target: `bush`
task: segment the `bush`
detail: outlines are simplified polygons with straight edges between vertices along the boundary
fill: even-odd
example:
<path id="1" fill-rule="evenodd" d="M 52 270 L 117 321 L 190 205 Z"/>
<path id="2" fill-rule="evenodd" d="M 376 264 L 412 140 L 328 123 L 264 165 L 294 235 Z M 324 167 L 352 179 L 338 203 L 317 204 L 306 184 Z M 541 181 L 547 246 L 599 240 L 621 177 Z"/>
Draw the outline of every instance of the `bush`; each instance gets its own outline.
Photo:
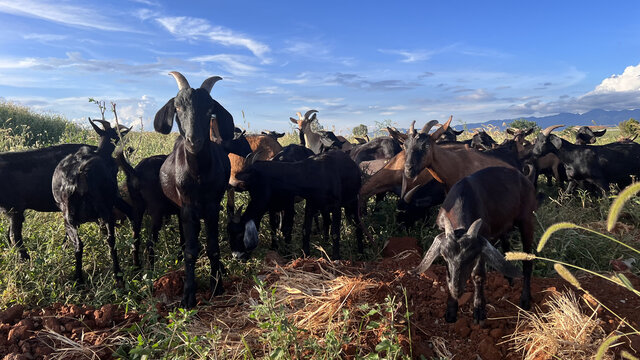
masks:
<path id="1" fill-rule="evenodd" d="M 534 132 L 539 129 L 539 127 L 535 121 L 527 120 L 523 118 L 519 119 L 517 119 L 513 121 L 509 124 L 509 127 L 519 129 L 523 129 L 534 128 Z"/>
<path id="2" fill-rule="evenodd" d="M 636 120 L 632 118 L 628 119 L 619 123 L 619 127 L 622 135 L 630 138 L 640 133 L 640 123 Z"/>
<path id="3" fill-rule="evenodd" d="M 366 125 L 362 124 L 359 125 L 355 127 L 354 127 L 352 131 L 354 136 L 361 137 L 366 137 L 364 136 L 368 134 L 368 129 Z"/>
<path id="4" fill-rule="evenodd" d="M 0 102 L 0 128 L 7 130 L 8 135 L 21 137 L 24 141 L 23 145 L 28 147 L 50 145 L 58 143 L 63 134 L 80 129 L 80 128 L 60 115 L 54 114 L 43 114 L 37 113 L 26 107 L 8 102 Z"/>

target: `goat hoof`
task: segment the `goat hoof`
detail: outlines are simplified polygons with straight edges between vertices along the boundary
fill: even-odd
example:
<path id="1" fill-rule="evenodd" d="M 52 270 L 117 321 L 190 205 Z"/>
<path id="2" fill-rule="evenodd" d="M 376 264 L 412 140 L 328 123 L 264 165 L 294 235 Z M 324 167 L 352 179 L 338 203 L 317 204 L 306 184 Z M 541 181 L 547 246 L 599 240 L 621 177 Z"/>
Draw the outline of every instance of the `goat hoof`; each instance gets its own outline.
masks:
<path id="1" fill-rule="evenodd" d="M 529 297 L 522 297 L 520 300 L 520 307 L 525 310 L 530 310 L 531 306 L 531 298 Z"/>
<path id="2" fill-rule="evenodd" d="M 20 250 L 20 254 L 21 260 L 26 261 L 30 260 L 30 257 L 26 250 Z"/>
<path id="3" fill-rule="evenodd" d="M 473 315 L 474 320 L 474 324 L 478 324 L 481 326 L 483 326 L 485 322 L 486 318 L 486 310 L 483 308 L 474 308 Z"/>
<path id="4" fill-rule="evenodd" d="M 184 308 L 189 309 L 195 307 L 197 303 L 195 295 L 195 293 L 191 294 L 184 294 L 183 298 L 180 304 L 181 307 Z"/>
<path id="5" fill-rule="evenodd" d="M 445 321 L 448 323 L 455 323 L 457 320 L 457 311 L 455 312 L 447 310 L 447 311 L 445 315 Z"/>

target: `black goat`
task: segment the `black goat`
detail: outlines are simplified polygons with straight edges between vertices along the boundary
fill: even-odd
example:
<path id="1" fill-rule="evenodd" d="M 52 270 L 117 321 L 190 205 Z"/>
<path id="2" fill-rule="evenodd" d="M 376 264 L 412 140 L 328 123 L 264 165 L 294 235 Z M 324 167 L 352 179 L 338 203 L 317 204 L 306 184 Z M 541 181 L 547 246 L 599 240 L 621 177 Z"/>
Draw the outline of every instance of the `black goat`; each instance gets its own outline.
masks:
<path id="1" fill-rule="evenodd" d="M 229 218 L 227 229 L 230 238 L 234 238 L 236 243 L 244 243 L 244 235 L 245 229 L 252 231 L 254 225 L 256 233 L 259 228 L 260 222 L 266 210 L 268 211 L 272 237 L 271 248 L 276 250 L 277 246 L 277 230 L 280 224 L 278 221 L 277 213 L 282 212 L 281 229 L 284 239 L 287 244 L 291 243 L 293 225 L 295 196 L 288 192 L 281 192 L 268 197 L 266 206 L 259 206 L 251 205 L 254 199 L 263 199 L 261 194 L 256 194 L 254 190 L 249 189 L 251 197 L 251 201 L 246 212 L 242 213 L 241 209 Z M 294 162 L 306 159 L 314 155 L 313 151 L 297 144 L 290 144 L 272 158 L 272 162 Z M 235 251 L 233 255 L 238 258 L 247 259 L 250 255 L 249 251 Z M 325 230 L 328 225 L 328 216 L 325 220 Z M 247 185 L 243 181 L 242 186 Z M 250 167 L 253 163 L 246 165 Z M 258 208 L 259 210 L 252 210 Z"/>
<path id="2" fill-rule="evenodd" d="M 97 149 L 93 150 L 89 147 L 82 147 L 76 152 L 65 157 L 56 167 L 53 173 L 51 188 L 55 202 L 62 212 L 67 236 L 74 246 L 76 263 L 75 268 L 75 279 L 80 283 L 85 283 L 82 271 L 83 244 L 78 235 L 78 226 L 84 223 L 101 220 L 107 227 L 107 239 L 113 264 L 113 272 L 118 285 L 123 285 L 123 279 L 117 255 L 115 244 L 115 220 L 113 212 L 115 207 L 127 214 L 131 214 L 130 208 L 119 196 L 116 176 L 118 168 L 111 155 L 119 138 L 117 129 L 111 128 L 109 122 L 98 120 L 103 126 L 102 130 L 89 118 L 92 126 L 101 138 Z M 120 135 L 126 134 L 130 129 L 121 126 Z"/>
<path id="3" fill-rule="evenodd" d="M 219 144 L 232 140 L 234 136 L 234 125 L 232 116 L 226 109 L 211 97 L 210 92 L 214 84 L 222 78 L 216 76 L 206 79 L 198 89 L 192 88 L 182 74 L 174 71 L 169 73 L 176 79 L 179 90 L 176 96 L 168 101 L 156 114 L 154 121 L 154 130 L 167 135 L 171 130 L 175 118 L 178 123 L 180 134 L 176 140 L 172 153 L 168 155 L 160 170 L 160 181 L 163 192 L 173 203 L 180 207 L 180 217 L 185 244 L 184 252 L 185 272 L 185 282 L 182 306 L 190 308 L 196 305 L 195 265 L 200 249 L 198 238 L 200 230 L 200 219 L 204 219 L 207 239 L 206 253 L 210 261 L 210 280 L 212 295 L 218 295 L 224 292 L 222 281 L 222 268 L 218 238 L 218 223 L 221 199 L 227 187 L 230 175 L 230 162 L 224 148 Z M 210 141 L 209 131 L 211 126 L 216 141 Z"/>
<path id="4" fill-rule="evenodd" d="M 0 173 L 2 173 L 1 188 L 5 189 L 0 193 L 0 209 L 10 217 L 9 238 L 13 244 L 17 246 L 23 259 L 28 259 L 29 256 L 24 246 L 22 236 L 22 225 L 24 221 L 24 210 L 29 209 L 42 212 L 55 212 L 60 211 L 53 197 L 51 190 L 51 182 L 55 168 L 63 158 L 78 151 L 81 147 L 86 146 L 93 152 L 97 147 L 83 144 L 62 144 L 34 150 L 0 153 Z"/>
<path id="5" fill-rule="evenodd" d="M 339 139 L 332 131 L 321 131 L 317 132 L 312 129 L 311 125 L 314 120 L 316 120 L 316 116 L 317 110 L 309 110 L 303 116 L 299 111 L 297 114 L 299 118 L 298 120 L 291 117 L 290 121 L 298 126 L 300 133 L 300 141 L 302 145 L 312 150 L 316 154 L 333 149 L 341 149 L 346 140 Z"/>
<path id="6" fill-rule="evenodd" d="M 451 127 L 449 127 L 436 141 L 436 143 L 449 142 L 456 142 L 457 140 L 457 136 L 461 135 L 464 131 L 465 130 L 456 130 Z"/>
<path id="7" fill-rule="evenodd" d="M 158 235 L 165 217 L 179 214 L 179 207 L 168 199 L 163 192 L 160 183 L 160 169 L 168 155 L 156 155 L 143 159 L 134 169 L 125 159 L 121 150 L 116 152 L 116 161 L 126 176 L 126 187 L 129 202 L 132 208 L 132 230 L 134 242 L 133 254 L 134 266 L 141 267 L 140 257 L 139 253 L 141 232 L 144 214 L 149 213 L 151 220 L 151 235 L 146 244 L 148 259 L 150 267 L 154 267 L 154 245 L 158 239 Z M 184 245 L 181 224 L 179 220 L 180 232 L 180 243 Z"/>
<path id="8" fill-rule="evenodd" d="M 509 277 L 519 277 L 519 271 L 507 262 L 502 255 L 488 240 L 503 239 L 503 246 L 508 246 L 505 239 L 515 224 L 520 230 L 524 252 L 532 252 L 534 229 L 533 212 L 537 206 L 534 188 L 530 181 L 515 169 L 503 167 L 490 167 L 479 171 L 458 181 L 449 191 L 438 214 L 437 224 L 445 232 L 436 237 L 417 269 L 418 273 L 426 271 L 438 255 L 442 255 L 447 264 L 447 282 L 449 293 L 445 318 L 447 322 L 455 322 L 457 318 L 458 299 L 464 292 L 467 279 L 471 276 L 474 286 L 474 308 L 473 315 L 475 323 L 483 323 L 486 318 L 486 302 L 484 294 L 484 286 L 486 279 L 485 261 Z M 530 309 L 530 281 L 533 263 L 526 260 L 523 264 L 524 279 L 520 305 L 524 309 Z"/>
<path id="9" fill-rule="evenodd" d="M 365 161 L 369 161 L 383 159 L 391 159 L 402 150 L 400 143 L 390 136 L 381 136 L 374 139 L 363 144 L 356 145 L 349 151 L 349 155 L 357 165 Z"/>
<path id="10" fill-rule="evenodd" d="M 594 144 L 597 140 L 596 137 L 602 137 L 606 133 L 606 129 L 596 130 L 594 131 L 591 127 L 587 126 L 582 126 L 577 130 L 575 144 L 580 145 Z"/>
<path id="11" fill-rule="evenodd" d="M 279 133 L 275 131 L 262 131 L 261 134 L 266 135 L 271 137 L 275 140 L 277 141 L 278 138 L 284 137 L 285 133 Z"/>
<path id="12" fill-rule="evenodd" d="M 310 255 L 310 246 L 309 242 L 312 217 L 318 212 L 331 214 L 331 235 L 333 243 L 333 258 L 340 258 L 339 242 L 340 238 L 341 207 L 344 207 L 347 215 L 357 225 L 356 234 L 359 253 L 363 252 L 363 229 L 358 208 L 358 194 L 361 184 L 361 175 L 358 167 L 343 151 L 335 150 L 311 157 L 304 160 L 290 163 L 274 161 L 267 161 L 257 162 L 246 168 L 236 176 L 243 182 L 243 187 L 249 190 L 251 197 L 251 201 L 242 217 L 245 222 L 244 242 L 252 243 L 257 241 L 256 223 L 273 203 L 283 196 L 299 196 L 306 199 L 306 203 L 303 230 L 303 251 L 306 255 Z M 255 237 L 254 241 L 248 241 L 247 237 Z"/>
<path id="13" fill-rule="evenodd" d="M 588 186 L 592 185 L 605 192 L 609 190 L 610 184 L 616 184 L 622 188 L 630 184 L 633 176 L 640 176 L 640 144 L 632 143 L 612 143 L 600 146 L 592 145 L 579 145 L 573 144 L 551 133 L 552 130 L 560 126 L 551 126 L 539 134 L 533 149 L 533 157 L 538 158 L 553 152 L 561 160 L 565 167 L 567 176 L 570 182 L 566 192 L 571 192 L 578 183 Z"/>

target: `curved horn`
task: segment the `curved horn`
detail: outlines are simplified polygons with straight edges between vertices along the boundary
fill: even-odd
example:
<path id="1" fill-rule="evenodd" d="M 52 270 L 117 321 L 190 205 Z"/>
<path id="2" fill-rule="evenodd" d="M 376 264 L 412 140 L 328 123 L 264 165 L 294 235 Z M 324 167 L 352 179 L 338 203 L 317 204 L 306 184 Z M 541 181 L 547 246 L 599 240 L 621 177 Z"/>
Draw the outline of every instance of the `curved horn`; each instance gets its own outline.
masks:
<path id="1" fill-rule="evenodd" d="M 447 235 L 453 235 L 454 233 L 453 225 L 446 215 L 443 215 L 443 223 L 446 236 Z"/>
<path id="2" fill-rule="evenodd" d="M 443 234 L 438 234 L 434 239 L 432 244 L 423 258 L 421 262 L 418 266 L 414 271 L 418 274 L 425 272 L 431 265 L 440 253 L 440 249 L 442 242 L 443 237 L 447 235 Z"/>
<path id="3" fill-rule="evenodd" d="M 415 127 L 414 127 L 416 122 L 417 121 L 413 120 L 410 126 L 408 133 L 410 135 L 414 135 L 415 133 Z"/>
<path id="4" fill-rule="evenodd" d="M 94 123 L 99 120 L 93 120 L 89 117 L 88 119 L 91 125 L 98 134 L 101 134 L 105 131 L 101 129 Z"/>
<path id="5" fill-rule="evenodd" d="M 212 89 L 212 88 L 217 81 L 222 80 L 222 77 L 218 76 L 212 76 L 214 77 L 210 77 L 205 80 L 204 81 L 200 87 L 201 89 L 205 89 L 206 91 L 210 93 Z"/>
<path id="6" fill-rule="evenodd" d="M 298 115 L 299 120 L 303 120 L 303 118 L 301 112 L 296 112 L 297 117 Z"/>
<path id="7" fill-rule="evenodd" d="M 450 117 L 444 125 L 437 130 L 431 135 L 432 137 L 432 139 L 438 139 L 450 126 L 452 119 L 452 114 Z"/>
<path id="8" fill-rule="evenodd" d="M 100 122 L 103 126 L 104 130 L 110 129 L 111 128 L 111 124 L 107 121 L 103 120 L 92 120 L 95 121 Z"/>
<path id="9" fill-rule="evenodd" d="M 169 72 L 169 75 L 173 76 L 177 83 L 179 90 L 190 88 L 190 86 L 188 82 L 184 76 L 180 73 L 176 71 L 173 71 Z"/>
<path id="10" fill-rule="evenodd" d="M 309 119 L 309 116 L 314 113 L 316 113 L 319 111 L 317 110 L 311 110 L 307 111 L 304 115 L 304 119 Z"/>
<path id="11" fill-rule="evenodd" d="M 428 134 L 431 128 L 437 124 L 438 124 L 438 121 L 436 120 L 432 120 L 430 121 L 424 125 L 420 132 L 421 133 Z"/>
<path id="12" fill-rule="evenodd" d="M 549 136 L 551 132 L 552 131 L 557 128 L 562 127 L 564 127 L 564 125 L 553 125 L 546 128 L 542 131 L 542 134 L 546 136 Z"/>

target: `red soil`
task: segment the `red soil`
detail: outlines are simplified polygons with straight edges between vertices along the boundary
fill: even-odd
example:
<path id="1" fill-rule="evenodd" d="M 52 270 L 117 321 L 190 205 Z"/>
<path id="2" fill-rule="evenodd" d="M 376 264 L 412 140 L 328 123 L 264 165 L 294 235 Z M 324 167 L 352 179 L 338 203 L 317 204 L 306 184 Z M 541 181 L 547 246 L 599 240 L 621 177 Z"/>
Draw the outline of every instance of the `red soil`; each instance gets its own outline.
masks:
<path id="1" fill-rule="evenodd" d="M 409 272 L 421 261 L 418 252 L 402 252 L 418 246 L 411 239 L 393 239 L 385 252 L 389 255 L 401 254 L 374 262 L 342 262 L 337 266 L 378 285 L 371 293 L 375 301 L 382 303 L 388 294 L 395 295 L 397 299 L 404 299 L 403 289 L 405 289 L 410 312 L 411 346 L 408 333 L 400 335 L 401 343 L 407 352 L 411 351 L 414 358 L 436 356 L 430 343 L 433 337 L 443 338 L 447 348 L 458 359 L 476 359 L 478 354 L 483 360 L 506 359 L 521 359 L 522 355 L 509 349 L 511 343 L 505 342 L 505 336 L 512 333 L 517 322 L 518 308 L 513 304 L 518 304 L 521 288 L 520 280 L 511 287 L 501 274 L 493 272 L 488 273 L 486 290 L 488 318 L 483 328 L 472 323 L 472 286 L 468 285 L 467 293 L 460 299 L 460 309 L 457 323 L 451 324 L 444 322 L 447 293 L 445 281 L 446 268 L 436 265 L 420 276 Z M 105 344 L 96 352 L 101 359 L 109 359 L 117 346 L 106 341 L 115 325 L 122 326 L 139 320 L 139 316 L 133 313 L 125 314 L 124 309 L 108 304 L 96 309 L 85 306 L 55 304 L 43 309 L 29 309 L 16 305 L 0 313 L 0 358 L 11 359 L 48 359 L 54 348 L 63 346 L 60 341 L 51 336 L 45 336 L 49 330 L 78 342 L 84 334 L 84 343 L 96 346 Z M 594 296 L 636 326 L 640 325 L 640 299 L 626 290 L 597 277 L 584 277 L 579 280 Z M 173 272 L 155 281 L 154 288 L 161 314 L 166 314 L 166 303 L 175 303 L 182 291 L 182 272 Z M 533 278 L 532 291 L 534 306 L 540 306 L 553 291 L 567 291 L 570 287 L 564 280 L 553 278 Z M 210 316 L 212 320 L 223 311 L 229 316 L 237 308 L 246 308 L 248 304 L 232 304 L 223 306 L 198 306 L 201 319 Z M 250 293 L 253 285 L 249 279 L 229 278 L 225 280 L 226 296 L 236 293 Z M 312 272 L 322 271 L 319 264 L 327 261 L 315 259 L 298 259 L 284 266 Z M 618 327 L 620 321 L 604 311 L 599 312 L 605 331 L 610 332 Z M 353 358 L 356 349 L 346 344 L 343 348 L 346 358 Z M 279 279 L 278 273 L 265 274 L 268 284 Z M 365 342 L 374 349 L 378 339 L 368 337 Z M 640 278 L 628 275 L 635 287 L 640 287 Z M 632 347 L 639 351 L 640 339 L 632 339 Z M 249 328 L 255 325 L 247 318 L 242 327 Z M 200 292 L 199 298 L 203 300 L 208 294 Z"/>

